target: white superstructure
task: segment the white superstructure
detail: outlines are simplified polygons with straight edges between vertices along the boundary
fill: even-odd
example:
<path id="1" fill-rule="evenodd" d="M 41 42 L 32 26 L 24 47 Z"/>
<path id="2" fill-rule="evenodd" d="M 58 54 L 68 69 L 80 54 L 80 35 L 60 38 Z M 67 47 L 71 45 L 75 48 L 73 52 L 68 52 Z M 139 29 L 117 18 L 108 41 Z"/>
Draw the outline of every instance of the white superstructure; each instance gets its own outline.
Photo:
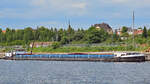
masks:
<path id="1" fill-rule="evenodd" d="M 23 50 L 25 49 L 18 49 L 18 50 L 7 52 L 5 53 L 5 57 L 11 57 L 17 55 L 22 55 L 27 53 L 27 52 Z"/>
<path id="2" fill-rule="evenodd" d="M 12 51 L 11 51 L 6 53 L 5 52 L 5 57 L 11 57 L 16 53 Z"/>
<path id="3" fill-rule="evenodd" d="M 120 53 L 114 53 L 115 55 L 115 57 L 125 58 L 134 57 L 144 57 L 145 55 L 141 53 L 122 53 L 118 52 Z"/>

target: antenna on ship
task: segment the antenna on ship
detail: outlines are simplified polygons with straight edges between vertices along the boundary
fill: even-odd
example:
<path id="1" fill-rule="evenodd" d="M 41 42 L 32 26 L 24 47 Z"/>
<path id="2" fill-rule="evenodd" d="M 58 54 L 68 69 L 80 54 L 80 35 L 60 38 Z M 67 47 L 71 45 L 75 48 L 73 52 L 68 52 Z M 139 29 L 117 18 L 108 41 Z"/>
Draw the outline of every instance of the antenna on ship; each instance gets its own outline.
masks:
<path id="1" fill-rule="evenodd" d="M 133 18 L 132 22 L 133 20 L 132 27 L 133 37 L 133 48 L 135 46 L 135 42 L 134 41 L 135 41 L 134 36 L 134 29 L 135 19 L 135 15 L 133 10 Z"/>

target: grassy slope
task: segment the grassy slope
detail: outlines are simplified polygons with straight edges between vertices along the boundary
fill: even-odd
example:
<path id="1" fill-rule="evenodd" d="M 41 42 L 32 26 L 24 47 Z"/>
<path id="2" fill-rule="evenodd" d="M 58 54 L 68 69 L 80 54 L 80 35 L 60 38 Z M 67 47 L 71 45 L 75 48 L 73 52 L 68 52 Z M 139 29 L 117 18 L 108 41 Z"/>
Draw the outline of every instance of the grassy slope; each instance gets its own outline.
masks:
<path id="1" fill-rule="evenodd" d="M 66 51 L 66 53 L 71 52 L 95 52 L 110 51 L 143 51 L 147 49 L 147 47 L 140 47 L 136 48 L 128 47 L 123 47 L 119 46 L 117 47 L 62 47 L 55 49 L 53 49 L 50 47 L 43 48 L 45 47 L 35 48 L 34 47 L 33 52 L 45 52 L 54 53 L 58 52 L 56 53 L 60 52 L 61 54 L 61 52 L 65 53 Z"/>

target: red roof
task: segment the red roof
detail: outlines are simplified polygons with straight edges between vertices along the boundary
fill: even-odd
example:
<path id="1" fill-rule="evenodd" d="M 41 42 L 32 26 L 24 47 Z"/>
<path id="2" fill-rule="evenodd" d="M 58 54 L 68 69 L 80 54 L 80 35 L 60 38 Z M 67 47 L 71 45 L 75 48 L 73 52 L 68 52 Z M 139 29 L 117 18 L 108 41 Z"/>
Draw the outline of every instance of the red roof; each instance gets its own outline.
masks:
<path id="1" fill-rule="evenodd" d="M 135 35 L 142 34 L 143 32 L 143 30 L 141 29 L 139 29 L 135 31 L 134 32 Z"/>
<path id="2" fill-rule="evenodd" d="M 1 31 L 4 33 L 6 33 L 6 30 Z"/>

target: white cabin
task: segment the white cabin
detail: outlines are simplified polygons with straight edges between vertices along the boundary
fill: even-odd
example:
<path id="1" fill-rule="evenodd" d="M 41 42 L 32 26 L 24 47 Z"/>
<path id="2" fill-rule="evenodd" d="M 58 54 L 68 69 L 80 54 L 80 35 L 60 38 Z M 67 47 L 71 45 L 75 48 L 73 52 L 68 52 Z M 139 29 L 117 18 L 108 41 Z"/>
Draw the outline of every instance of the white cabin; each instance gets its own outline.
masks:
<path id="1" fill-rule="evenodd" d="M 5 52 L 5 57 L 11 57 L 16 53 L 12 51 L 11 51 L 6 53 Z"/>
<path id="2" fill-rule="evenodd" d="M 119 57 L 123 58 L 128 57 L 144 57 L 145 55 L 141 53 L 114 53 L 115 57 Z"/>
<path id="3" fill-rule="evenodd" d="M 16 49 L 18 50 L 7 52 L 5 53 L 5 57 L 11 57 L 17 55 L 22 55 L 28 53 L 23 49 Z"/>

